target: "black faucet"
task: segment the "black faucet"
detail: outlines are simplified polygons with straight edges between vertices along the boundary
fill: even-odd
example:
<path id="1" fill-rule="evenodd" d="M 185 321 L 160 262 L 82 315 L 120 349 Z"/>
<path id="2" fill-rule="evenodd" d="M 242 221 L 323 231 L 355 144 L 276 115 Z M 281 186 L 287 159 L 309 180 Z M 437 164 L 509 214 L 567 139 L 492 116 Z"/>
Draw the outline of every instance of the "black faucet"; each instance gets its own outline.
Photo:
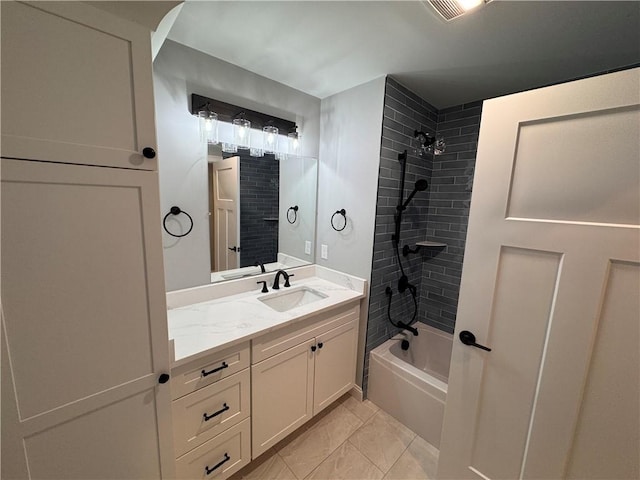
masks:
<path id="1" fill-rule="evenodd" d="M 415 328 L 400 321 L 398 321 L 397 324 L 398 327 L 402 329 L 405 329 L 411 332 L 414 336 L 418 336 L 418 330 Z"/>
<path id="2" fill-rule="evenodd" d="M 272 289 L 277 290 L 280 288 L 279 283 L 279 279 L 281 275 L 285 278 L 285 282 L 284 287 L 290 287 L 289 279 L 295 275 L 293 274 L 289 274 L 283 270 L 278 270 L 275 277 L 274 282 Z"/>
<path id="3" fill-rule="evenodd" d="M 254 266 L 259 266 L 261 270 L 261 273 L 265 273 L 266 272 L 264 264 L 259 262 L 255 262 Z"/>

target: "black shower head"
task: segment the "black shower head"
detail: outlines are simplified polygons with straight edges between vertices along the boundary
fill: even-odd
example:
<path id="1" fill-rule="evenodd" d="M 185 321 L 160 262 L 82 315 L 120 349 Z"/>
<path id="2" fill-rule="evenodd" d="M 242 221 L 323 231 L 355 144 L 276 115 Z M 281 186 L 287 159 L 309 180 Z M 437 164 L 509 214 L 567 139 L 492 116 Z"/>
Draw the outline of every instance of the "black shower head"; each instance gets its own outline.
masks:
<path id="1" fill-rule="evenodd" d="M 423 179 L 420 179 L 416 182 L 414 190 L 415 189 L 417 191 L 423 191 L 427 189 L 428 188 L 428 184 L 427 180 Z"/>
<path id="2" fill-rule="evenodd" d="M 417 192 L 426 190 L 428 188 L 428 184 L 427 180 L 423 179 L 419 179 L 415 184 L 415 187 L 401 207 L 401 210 L 404 210 L 410 202 Z"/>

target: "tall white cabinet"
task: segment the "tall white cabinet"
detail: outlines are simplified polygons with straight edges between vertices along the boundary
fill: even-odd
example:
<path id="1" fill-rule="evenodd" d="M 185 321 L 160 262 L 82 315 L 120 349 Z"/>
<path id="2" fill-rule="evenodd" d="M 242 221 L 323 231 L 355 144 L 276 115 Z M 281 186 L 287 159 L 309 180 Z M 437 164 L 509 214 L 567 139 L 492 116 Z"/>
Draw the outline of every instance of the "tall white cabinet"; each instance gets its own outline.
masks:
<path id="1" fill-rule="evenodd" d="M 78 2 L 45 2 L 33 4 L 2 2 L 2 107 L 1 220 L 2 478 L 74 479 L 117 478 L 155 479 L 175 476 L 169 384 L 162 375 L 170 373 L 162 258 L 149 31 Z"/>

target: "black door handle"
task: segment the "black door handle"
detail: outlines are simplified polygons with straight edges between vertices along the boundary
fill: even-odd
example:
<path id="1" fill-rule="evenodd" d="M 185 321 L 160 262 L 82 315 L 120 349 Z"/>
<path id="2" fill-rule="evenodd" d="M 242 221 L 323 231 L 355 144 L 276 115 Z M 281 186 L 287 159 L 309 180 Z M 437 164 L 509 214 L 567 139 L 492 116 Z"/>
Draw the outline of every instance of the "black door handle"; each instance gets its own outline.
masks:
<path id="1" fill-rule="evenodd" d="M 471 332 L 465 330 L 460 332 L 459 337 L 463 344 L 476 347 L 486 351 L 491 351 L 491 348 L 476 343 L 475 335 Z"/>
<path id="2" fill-rule="evenodd" d="M 228 247 L 229 250 L 232 251 L 236 252 L 240 252 L 240 247 L 239 247 L 233 246 L 235 247 Z"/>

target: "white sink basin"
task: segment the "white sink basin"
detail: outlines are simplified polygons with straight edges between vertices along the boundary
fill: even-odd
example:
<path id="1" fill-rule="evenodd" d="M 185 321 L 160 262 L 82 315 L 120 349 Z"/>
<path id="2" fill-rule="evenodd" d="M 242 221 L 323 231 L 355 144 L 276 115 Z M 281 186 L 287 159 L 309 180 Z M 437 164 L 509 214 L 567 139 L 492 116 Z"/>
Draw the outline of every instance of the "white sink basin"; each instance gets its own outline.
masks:
<path id="1" fill-rule="evenodd" d="M 279 312 L 283 312 L 323 299 L 328 297 L 326 295 L 308 287 L 302 286 L 304 287 L 296 287 L 272 294 L 260 297 L 259 300 L 271 308 Z"/>

